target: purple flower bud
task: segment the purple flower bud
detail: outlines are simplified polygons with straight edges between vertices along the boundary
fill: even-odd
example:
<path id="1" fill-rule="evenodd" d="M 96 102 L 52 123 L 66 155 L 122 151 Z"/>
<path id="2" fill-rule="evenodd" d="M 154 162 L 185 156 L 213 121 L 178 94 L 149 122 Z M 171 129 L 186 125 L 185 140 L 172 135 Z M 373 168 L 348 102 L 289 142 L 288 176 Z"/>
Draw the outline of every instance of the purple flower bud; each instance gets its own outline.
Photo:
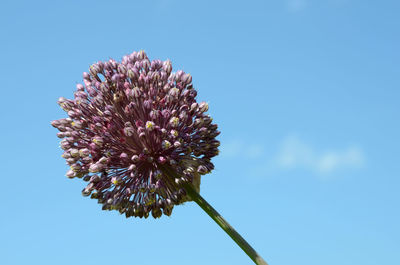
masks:
<path id="1" fill-rule="evenodd" d="M 140 97 L 141 93 L 139 88 L 138 87 L 134 87 L 132 90 L 132 92 L 131 92 L 133 97 L 138 98 Z"/>
<path id="2" fill-rule="evenodd" d="M 119 64 L 118 67 L 118 72 L 122 74 L 126 74 L 127 73 L 127 69 L 125 65 L 121 64 Z"/>
<path id="3" fill-rule="evenodd" d="M 168 119 L 170 117 L 171 113 L 172 112 L 168 109 L 165 109 L 161 111 L 161 116 L 162 114 L 163 118 Z"/>
<path id="4" fill-rule="evenodd" d="M 171 73 L 172 69 L 172 65 L 170 61 L 168 60 L 163 63 L 163 68 L 165 72 L 169 75 Z"/>
<path id="5" fill-rule="evenodd" d="M 61 124 L 62 123 L 58 120 L 55 120 L 51 122 L 51 125 L 56 128 L 58 128 Z"/>
<path id="6" fill-rule="evenodd" d="M 79 172 L 81 169 L 81 165 L 79 164 L 75 164 L 71 165 L 71 170 L 74 172 Z"/>
<path id="7" fill-rule="evenodd" d="M 132 164 L 128 167 L 128 171 L 134 171 L 136 169 L 136 165 L 134 164 Z"/>
<path id="8" fill-rule="evenodd" d="M 178 88 L 174 87 L 175 88 L 171 88 L 169 91 L 169 95 L 174 98 L 177 99 L 178 97 L 180 92 Z"/>
<path id="9" fill-rule="evenodd" d="M 129 158 L 127 154 L 125 153 L 121 153 L 120 155 L 120 159 L 124 161 L 128 160 Z"/>
<path id="10" fill-rule="evenodd" d="M 99 66 L 101 65 L 96 64 L 92 64 L 89 69 L 89 71 L 93 76 L 97 76 L 97 74 L 99 74 L 102 70 L 103 69 Z"/>
<path id="11" fill-rule="evenodd" d="M 143 104 L 143 105 L 147 110 L 152 109 L 152 100 L 145 100 Z"/>
<path id="12" fill-rule="evenodd" d="M 204 120 L 201 118 L 197 118 L 193 121 L 195 122 L 193 123 L 196 128 L 200 128 L 204 123 Z"/>
<path id="13" fill-rule="evenodd" d="M 183 75 L 182 79 L 182 83 L 183 82 L 187 84 L 190 84 L 192 81 L 192 76 L 189 74 L 185 74 L 187 75 Z"/>
<path id="14" fill-rule="evenodd" d="M 89 74 L 86 72 L 84 72 L 83 75 L 83 79 L 85 80 L 89 80 L 90 82 L 90 78 L 91 79 Z"/>
<path id="15" fill-rule="evenodd" d="M 139 76 L 139 75 L 136 69 L 129 69 L 127 72 L 128 77 L 132 80 L 137 80 Z"/>
<path id="16" fill-rule="evenodd" d="M 201 102 L 199 105 L 199 111 L 202 113 L 208 111 L 208 104 L 205 102 Z"/>
<path id="17" fill-rule="evenodd" d="M 129 137 L 133 136 L 135 132 L 134 128 L 132 127 L 128 127 L 124 128 L 124 134 Z"/>
<path id="18" fill-rule="evenodd" d="M 93 173 L 99 172 L 103 169 L 103 165 L 100 163 L 95 163 L 97 164 L 93 164 L 89 167 L 89 171 Z"/>
<path id="19" fill-rule="evenodd" d="M 146 53 L 142 50 L 138 52 L 137 57 L 138 60 L 142 60 L 146 58 L 147 58 L 147 57 Z"/>
<path id="20" fill-rule="evenodd" d="M 182 111 L 179 115 L 179 119 L 183 121 L 187 121 L 186 120 L 188 117 L 187 113 L 184 111 Z"/>
<path id="21" fill-rule="evenodd" d="M 181 70 L 178 70 L 175 74 L 175 81 L 177 82 L 181 81 L 181 79 L 184 74 L 185 73 Z"/>
<path id="22" fill-rule="evenodd" d="M 111 79 L 113 83 L 118 84 L 120 80 L 120 75 L 118 74 L 114 74 Z"/>
<path id="23" fill-rule="evenodd" d="M 76 87 L 77 91 L 84 91 L 84 86 L 81 84 L 77 84 Z"/>
<path id="24" fill-rule="evenodd" d="M 154 120 L 158 119 L 160 115 L 159 110 L 152 110 L 150 113 L 150 118 Z"/>
<path id="25" fill-rule="evenodd" d="M 82 190 L 82 195 L 86 197 L 90 195 L 90 193 L 91 193 L 89 189 L 85 188 Z"/>
<path id="26" fill-rule="evenodd" d="M 73 158 L 78 157 L 79 157 L 79 150 L 74 148 L 72 149 L 70 149 L 70 150 L 71 157 L 75 157 Z"/>
<path id="27" fill-rule="evenodd" d="M 81 160 L 81 162 L 84 164 L 88 164 L 93 162 L 91 161 L 93 161 L 91 157 L 87 156 L 86 157 L 82 157 Z"/>
<path id="28" fill-rule="evenodd" d="M 149 60 L 145 59 L 146 60 L 142 60 L 141 65 L 144 69 L 144 70 L 148 72 L 150 68 L 150 64 Z"/>
<path id="29" fill-rule="evenodd" d="M 132 161 L 136 163 L 137 162 L 139 161 L 139 156 L 137 155 L 133 155 L 131 158 Z"/>
<path id="30" fill-rule="evenodd" d="M 65 139 L 61 141 L 60 146 L 63 150 L 67 150 L 67 149 L 71 148 L 71 144 Z"/>
<path id="31" fill-rule="evenodd" d="M 75 172 L 72 170 L 68 170 L 66 174 L 67 177 L 70 178 L 74 178 L 76 176 L 76 172 Z"/>
<path id="32" fill-rule="evenodd" d="M 66 158 L 66 163 L 71 166 L 73 164 L 78 160 L 76 158 L 68 157 L 70 158 Z"/>

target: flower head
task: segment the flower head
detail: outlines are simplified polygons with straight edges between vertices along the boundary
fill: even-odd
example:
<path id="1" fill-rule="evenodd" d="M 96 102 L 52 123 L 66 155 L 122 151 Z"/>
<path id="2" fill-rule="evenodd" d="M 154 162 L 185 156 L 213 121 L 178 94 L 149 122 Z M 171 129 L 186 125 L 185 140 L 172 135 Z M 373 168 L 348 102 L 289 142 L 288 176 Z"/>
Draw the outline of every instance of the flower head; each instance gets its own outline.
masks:
<path id="1" fill-rule="evenodd" d="M 204 102 L 197 104 L 196 99 L 197 92 L 191 84 L 192 76 L 181 71 L 172 73 L 171 61 L 149 60 L 144 50 L 124 56 L 121 63 L 111 59 L 106 62 L 99 62 L 91 65 L 88 72 L 83 73 L 83 84 L 78 84 L 72 100 L 61 97 L 57 103 L 70 117 L 53 121 L 52 125 L 60 131 L 57 136 L 63 139 L 60 145 L 64 152 L 62 156 L 70 167 L 66 175 L 70 178 L 81 177 L 89 183 L 81 194 L 97 199 L 102 205 L 104 210 L 117 210 L 127 216 L 148 217 L 150 213 L 156 219 L 163 214 L 170 215 L 173 207 L 189 199 L 181 183 L 191 183 L 198 191 L 200 183 L 200 176 L 210 172 L 214 167 L 210 159 L 217 155 L 219 143 L 215 138 L 219 133 L 217 125 L 212 123 L 212 118 L 205 113 L 208 109 L 208 104 Z M 183 177 L 177 179 L 165 174 L 165 167 Z"/>

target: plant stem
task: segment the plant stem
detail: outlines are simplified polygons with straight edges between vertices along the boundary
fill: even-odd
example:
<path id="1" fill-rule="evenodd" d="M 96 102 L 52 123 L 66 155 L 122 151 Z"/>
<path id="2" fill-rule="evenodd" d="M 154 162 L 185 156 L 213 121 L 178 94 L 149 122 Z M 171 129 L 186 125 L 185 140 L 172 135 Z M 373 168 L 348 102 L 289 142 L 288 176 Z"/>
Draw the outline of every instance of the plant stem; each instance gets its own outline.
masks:
<path id="1" fill-rule="evenodd" d="M 185 184 L 184 186 L 186 191 L 191 198 L 225 231 L 257 265 L 268 265 L 267 263 L 248 243 L 225 219 L 203 198 L 200 194 L 196 192 L 190 184 Z"/>
<path id="2" fill-rule="evenodd" d="M 185 183 L 183 186 L 188 196 L 202 208 L 218 225 L 222 228 L 257 265 L 268 265 L 267 263 L 249 244 L 225 219 L 200 195 L 189 183 Z M 175 172 L 173 170 L 165 169 L 165 173 L 176 178 L 180 178 L 180 176 Z"/>

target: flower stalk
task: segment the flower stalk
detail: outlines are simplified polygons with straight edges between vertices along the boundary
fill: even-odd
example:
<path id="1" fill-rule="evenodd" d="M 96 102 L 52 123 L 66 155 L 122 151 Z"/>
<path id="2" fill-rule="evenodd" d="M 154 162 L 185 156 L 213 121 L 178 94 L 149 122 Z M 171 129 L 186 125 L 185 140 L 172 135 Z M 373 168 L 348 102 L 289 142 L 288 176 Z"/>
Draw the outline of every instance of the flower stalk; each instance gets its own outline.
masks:
<path id="1" fill-rule="evenodd" d="M 257 265 L 269 265 L 254 249 L 226 220 L 196 191 L 191 184 L 187 183 L 183 183 L 183 186 L 188 196 L 195 202 L 216 222 L 236 243 Z M 180 178 L 180 176 L 174 171 L 164 167 L 163 170 L 166 174 L 173 178 Z"/>

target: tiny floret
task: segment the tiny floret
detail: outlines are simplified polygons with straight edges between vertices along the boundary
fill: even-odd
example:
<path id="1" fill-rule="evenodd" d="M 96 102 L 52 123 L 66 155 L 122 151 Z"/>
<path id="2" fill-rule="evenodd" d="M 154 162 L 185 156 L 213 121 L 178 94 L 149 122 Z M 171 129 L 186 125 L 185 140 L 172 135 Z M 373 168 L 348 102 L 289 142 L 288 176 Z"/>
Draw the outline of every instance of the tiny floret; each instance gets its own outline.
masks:
<path id="1" fill-rule="evenodd" d="M 167 140 L 164 140 L 162 143 L 162 147 L 163 149 L 167 149 L 171 147 L 171 143 Z"/>
<path id="2" fill-rule="evenodd" d="M 95 137 L 92 139 L 93 143 L 97 144 L 96 145 L 101 147 L 103 144 L 103 139 L 100 137 Z"/>
<path id="3" fill-rule="evenodd" d="M 147 121 L 146 124 L 146 128 L 148 131 L 152 131 L 153 130 L 155 125 L 154 122 L 150 121 Z"/>
<path id="4" fill-rule="evenodd" d="M 171 126 L 175 128 L 176 127 L 178 126 L 179 122 L 179 118 L 177 117 L 172 117 L 170 120 L 170 122 Z"/>
<path id="5" fill-rule="evenodd" d="M 171 130 L 171 136 L 174 138 L 178 137 L 179 134 L 177 130 Z"/>

